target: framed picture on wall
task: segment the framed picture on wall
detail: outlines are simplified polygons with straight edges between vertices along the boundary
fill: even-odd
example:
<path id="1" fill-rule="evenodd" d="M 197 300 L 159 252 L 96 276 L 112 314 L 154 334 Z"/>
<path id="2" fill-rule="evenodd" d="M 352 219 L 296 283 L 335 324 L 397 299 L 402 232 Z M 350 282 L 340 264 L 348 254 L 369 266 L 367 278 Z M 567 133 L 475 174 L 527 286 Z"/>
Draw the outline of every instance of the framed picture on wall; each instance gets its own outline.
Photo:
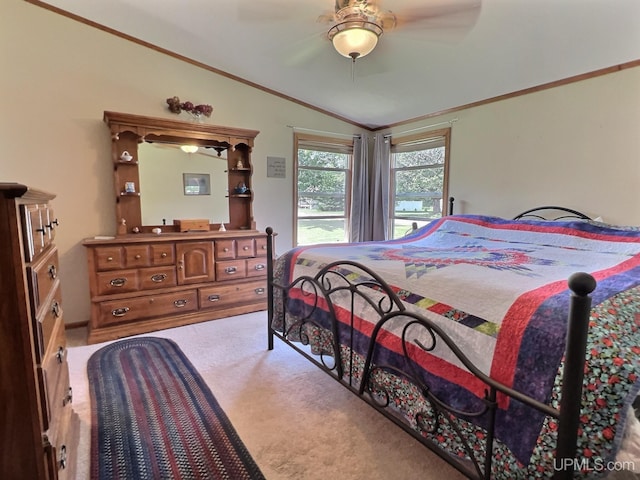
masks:
<path id="1" fill-rule="evenodd" d="M 210 174 L 183 173 L 183 181 L 184 195 L 211 195 L 210 186 Z"/>

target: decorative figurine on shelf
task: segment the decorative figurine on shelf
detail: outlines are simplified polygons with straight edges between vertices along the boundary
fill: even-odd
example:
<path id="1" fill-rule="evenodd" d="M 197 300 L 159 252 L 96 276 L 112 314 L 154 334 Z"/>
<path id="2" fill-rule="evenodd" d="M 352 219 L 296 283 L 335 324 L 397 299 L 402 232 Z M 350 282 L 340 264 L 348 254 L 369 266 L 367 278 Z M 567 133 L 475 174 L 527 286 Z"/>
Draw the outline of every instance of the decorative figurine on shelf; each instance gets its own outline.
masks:
<path id="1" fill-rule="evenodd" d="M 140 231 L 139 226 L 138 228 L 137 226 L 133 228 L 132 231 L 132 232 L 138 234 L 136 233 L 140 233 Z"/>
<path id="2" fill-rule="evenodd" d="M 127 234 L 127 230 L 126 221 L 123 217 L 120 221 L 119 225 L 118 223 L 117 234 L 120 235 L 125 235 Z"/>
<path id="3" fill-rule="evenodd" d="M 125 192 L 128 193 L 135 193 L 135 183 L 133 182 L 125 182 Z"/>
<path id="4" fill-rule="evenodd" d="M 157 227 L 152 229 L 152 233 L 159 235 L 162 233 L 162 229 Z"/>
<path id="5" fill-rule="evenodd" d="M 243 163 L 241 159 L 239 159 L 236 164 L 236 168 L 239 169 L 245 168 L 244 167 Z"/>
<path id="6" fill-rule="evenodd" d="M 129 152 L 125 150 L 121 155 L 120 158 L 123 161 L 129 162 L 130 161 L 134 158 L 133 157 Z"/>
<path id="7" fill-rule="evenodd" d="M 223 232 L 227 230 L 226 229 L 224 223 L 221 223 L 219 229 L 219 231 Z"/>
<path id="8" fill-rule="evenodd" d="M 248 189 L 245 184 L 244 182 L 239 182 L 235 188 L 235 192 L 239 194 L 242 194 L 247 193 Z"/>

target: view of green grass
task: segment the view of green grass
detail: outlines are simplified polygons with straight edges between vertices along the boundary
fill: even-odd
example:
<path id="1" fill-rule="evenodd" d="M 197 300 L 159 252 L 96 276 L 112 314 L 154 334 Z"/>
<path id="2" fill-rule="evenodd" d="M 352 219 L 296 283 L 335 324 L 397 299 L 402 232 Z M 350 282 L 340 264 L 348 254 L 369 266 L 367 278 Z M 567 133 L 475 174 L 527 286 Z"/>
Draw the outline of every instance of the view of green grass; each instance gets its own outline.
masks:
<path id="1" fill-rule="evenodd" d="M 346 241 L 345 235 L 346 229 L 345 223 L 343 219 L 304 218 L 298 220 L 298 245 L 306 245 L 322 243 L 333 243 Z M 393 238 L 398 238 L 410 233 L 414 219 L 408 218 L 406 219 L 396 219 L 394 225 L 394 233 Z M 322 215 L 329 215 L 333 212 L 304 210 L 300 213 L 306 216 L 315 214 Z M 429 215 L 429 212 L 411 212 L 406 214 L 407 217 L 417 217 L 424 218 L 425 214 Z M 429 222 L 422 220 L 417 220 L 419 228 Z M 343 212 L 335 212 L 338 215 Z"/>

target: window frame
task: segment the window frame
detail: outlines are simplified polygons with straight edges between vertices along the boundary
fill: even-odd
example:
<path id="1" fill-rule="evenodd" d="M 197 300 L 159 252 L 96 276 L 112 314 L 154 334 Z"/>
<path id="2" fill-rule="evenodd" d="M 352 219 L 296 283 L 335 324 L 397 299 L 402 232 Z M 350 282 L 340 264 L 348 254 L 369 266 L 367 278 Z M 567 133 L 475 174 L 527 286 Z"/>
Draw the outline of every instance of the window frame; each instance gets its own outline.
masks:
<path id="1" fill-rule="evenodd" d="M 347 242 L 349 236 L 351 208 L 354 144 L 354 137 L 342 138 L 315 135 L 295 132 L 294 137 L 293 188 L 293 219 L 292 238 L 294 246 L 298 246 L 298 221 L 301 219 L 344 219 L 345 225 L 345 237 L 340 243 Z M 300 170 L 330 171 L 345 172 L 345 209 L 344 216 L 326 215 L 300 216 L 298 207 L 299 201 L 299 194 L 298 187 Z M 298 151 L 305 148 L 328 152 L 343 153 L 348 155 L 347 168 L 337 168 L 299 167 Z"/>
<path id="2" fill-rule="evenodd" d="M 387 234 L 389 239 L 393 239 L 396 220 L 406 220 L 408 219 L 397 215 L 395 206 L 396 198 L 396 171 L 402 171 L 423 170 L 435 168 L 443 168 L 442 199 L 441 217 L 450 214 L 448 201 L 449 195 L 448 191 L 450 158 L 450 149 L 451 127 L 447 128 L 434 130 L 396 138 L 391 137 L 391 149 L 389 189 L 389 215 L 388 230 Z M 428 144 L 434 142 L 440 143 L 445 150 L 444 155 L 444 161 L 443 165 L 433 165 L 415 166 L 396 168 L 394 155 L 400 150 L 405 152 L 410 151 L 428 150 Z M 430 221 L 430 219 L 424 218 L 416 218 L 417 220 L 426 221 Z M 425 148 L 412 148 L 413 144 L 417 147 L 424 145 Z"/>

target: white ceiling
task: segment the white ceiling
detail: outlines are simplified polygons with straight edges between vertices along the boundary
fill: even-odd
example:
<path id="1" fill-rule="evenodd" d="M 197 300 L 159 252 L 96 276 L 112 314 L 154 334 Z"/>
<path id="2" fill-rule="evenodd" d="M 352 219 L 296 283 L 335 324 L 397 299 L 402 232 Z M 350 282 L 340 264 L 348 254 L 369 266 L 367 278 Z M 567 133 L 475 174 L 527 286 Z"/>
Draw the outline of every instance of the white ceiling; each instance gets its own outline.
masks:
<path id="1" fill-rule="evenodd" d="M 364 126 L 379 128 L 555 81 L 640 59 L 640 0 L 377 0 L 381 8 L 410 19 L 420 15 L 422 19 L 385 32 L 371 54 L 357 61 L 353 73 L 351 61 L 336 53 L 326 35 L 332 23 L 318 22 L 319 16 L 333 11 L 334 0 L 47 0 L 42 2 L 183 56 Z"/>

